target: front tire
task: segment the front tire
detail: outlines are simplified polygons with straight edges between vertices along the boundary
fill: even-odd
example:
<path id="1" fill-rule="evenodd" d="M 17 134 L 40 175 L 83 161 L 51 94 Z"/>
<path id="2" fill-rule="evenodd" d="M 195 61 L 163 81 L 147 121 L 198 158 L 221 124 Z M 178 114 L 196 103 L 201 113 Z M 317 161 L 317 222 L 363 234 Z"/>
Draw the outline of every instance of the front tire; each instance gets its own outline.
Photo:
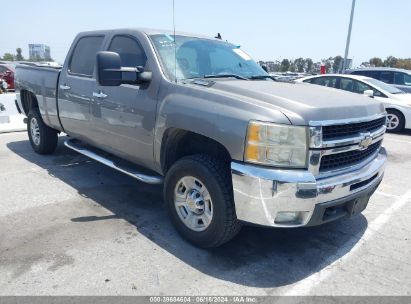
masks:
<path id="1" fill-rule="evenodd" d="M 232 191 L 231 175 L 228 166 L 215 158 L 203 154 L 199 154 L 185 157 L 178 161 L 171 167 L 166 176 L 164 194 L 167 207 L 173 223 L 180 234 L 186 239 L 197 246 L 205 248 L 217 247 L 230 240 L 239 232 L 241 225 L 236 216 Z"/>
<path id="2" fill-rule="evenodd" d="M 399 132 L 403 130 L 405 125 L 405 119 L 402 113 L 397 110 L 391 109 L 387 109 L 387 122 L 386 124 L 387 128 L 387 132 Z"/>
<path id="3" fill-rule="evenodd" d="M 38 108 L 34 108 L 29 111 L 28 118 L 27 129 L 30 142 L 33 149 L 36 153 L 43 154 L 50 154 L 54 152 L 57 146 L 58 138 L 57 131 L 45 125 L 42 119 Z"/>

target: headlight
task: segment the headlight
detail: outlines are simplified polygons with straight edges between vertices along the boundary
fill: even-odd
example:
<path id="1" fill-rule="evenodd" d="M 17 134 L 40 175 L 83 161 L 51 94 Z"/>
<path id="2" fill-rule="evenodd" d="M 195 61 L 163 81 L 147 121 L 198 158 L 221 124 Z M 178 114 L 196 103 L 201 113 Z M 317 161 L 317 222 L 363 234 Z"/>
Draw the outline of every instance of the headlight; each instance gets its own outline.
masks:
<path id="1" fill-rule="evenodd" d="M 251 121 L 248 126 L 245 151 L 245 161 L 260 164 L 282 167 L 303 168 L 307 167 L 307 144 L 308 132 L 306 127 L 276 124 L 256 121 Z"/>

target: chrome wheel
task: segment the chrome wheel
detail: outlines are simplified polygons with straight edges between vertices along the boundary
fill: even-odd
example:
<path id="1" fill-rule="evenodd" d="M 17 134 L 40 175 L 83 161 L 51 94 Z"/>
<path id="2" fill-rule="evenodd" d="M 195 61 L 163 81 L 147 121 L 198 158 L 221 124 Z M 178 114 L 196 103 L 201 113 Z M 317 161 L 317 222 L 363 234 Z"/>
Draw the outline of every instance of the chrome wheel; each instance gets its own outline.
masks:
<path id="1" fill-rule="evenodd" d="M 182 222 L 190 229 L 194 231 L 204 231 L 211 223 L 213 215 L 213 207 L 211 198 L 209 193 L 203 182 L 198 179 L 191 176 L 185 176 L 177 182 L 174 192 L 174 204 L 178 215 Z"/>
<path id="2" fill-rule="evenodd" d="M 400 122 L 400 118 L 396 115 L 392 113 L 389 113 L 387 116 L 386 125 L 388 130 L 392 130 L 396 129 L 399 126 Z"/>
<path id="3" fill-rule="evenodd" d="M 30 130 L 33 143 L 37 146 L 40 144 L 40 129 L 36 118 L 34 117 L 32 117 L 30 121 Z"/>

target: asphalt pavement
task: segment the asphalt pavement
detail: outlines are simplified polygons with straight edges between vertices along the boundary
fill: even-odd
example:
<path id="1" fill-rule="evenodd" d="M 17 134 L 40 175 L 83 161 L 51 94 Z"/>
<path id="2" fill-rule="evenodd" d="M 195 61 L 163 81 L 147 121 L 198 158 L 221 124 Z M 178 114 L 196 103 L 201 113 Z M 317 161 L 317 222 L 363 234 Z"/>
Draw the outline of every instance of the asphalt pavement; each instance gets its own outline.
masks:
<path id="1" fill-rule="evenodd" d="M 235 239 L 219 248 L 211 250 L 199 249 L 184 241 L 176 232 L 170 222 L 163 204 L 161 187 L 144 184 L 78 154 L 64 147 L 62 138 L 55 154 L 47 156 L 36 155 L 31 148 L 25 132 L 0 134 L 0 295 L 411 295 L 411 131 L 400 134 L 387 134 L 384 143 L 390 155 L 384 180 L 362 215 L 321 226 L 288 230 L 245 227 Z"/>

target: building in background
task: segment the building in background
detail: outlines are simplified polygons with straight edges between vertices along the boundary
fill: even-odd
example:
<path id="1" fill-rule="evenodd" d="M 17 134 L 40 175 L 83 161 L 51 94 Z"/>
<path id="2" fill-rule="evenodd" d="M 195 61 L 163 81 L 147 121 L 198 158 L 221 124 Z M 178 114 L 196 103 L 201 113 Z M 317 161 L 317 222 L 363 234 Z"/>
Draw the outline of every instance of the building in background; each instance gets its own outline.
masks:
<path id="1" fill-rule="evenodd" d="M 29 58 L 32 60 L 39 61 L 43 60 L 48 61 L 50 61 L 51 57 L 50 51 L 50 47 L 44 44 L 29 44 Z"/>

